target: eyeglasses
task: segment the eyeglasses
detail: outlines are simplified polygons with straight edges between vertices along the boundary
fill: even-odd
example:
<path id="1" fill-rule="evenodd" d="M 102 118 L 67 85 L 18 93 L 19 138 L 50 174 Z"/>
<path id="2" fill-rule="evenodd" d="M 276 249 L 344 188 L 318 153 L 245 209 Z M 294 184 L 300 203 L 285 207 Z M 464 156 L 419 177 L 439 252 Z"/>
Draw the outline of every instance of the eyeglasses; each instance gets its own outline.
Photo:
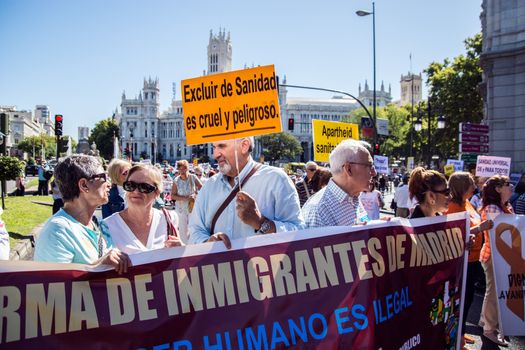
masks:
<path id="1" fill-rule="evenodd" d="M 513 187 L 513 184 L 507 181 L 508 182 L 506 182 L 502 185 L 505 186 Z"/>
<path id="2" fill-rule="evenodd" d="M 123 189 L 128 192 L 133 192 L 136 188 L 141 193 L 149 194 L 157 190 L 157 186 L 152 185 L 147 183 L 137 183 L 133 181 L 127 181 L 123 183 Z"/>
<path id="3" fill-rule="evenodd" d="M 88 178 L 88 180 L 92 180 L 101 179 L 105 182 L 108 181 L 108 178 L 106 173 L 102 173 L 98 174 L 95 174 Z"/>
<path id="4" fill-rule="evenodd" d="M 450 188 L 447 188 L 443 190 L 431 190 L 432 192 L 442 194 L 446 196 L 449 196 L 451 191 Z"/>

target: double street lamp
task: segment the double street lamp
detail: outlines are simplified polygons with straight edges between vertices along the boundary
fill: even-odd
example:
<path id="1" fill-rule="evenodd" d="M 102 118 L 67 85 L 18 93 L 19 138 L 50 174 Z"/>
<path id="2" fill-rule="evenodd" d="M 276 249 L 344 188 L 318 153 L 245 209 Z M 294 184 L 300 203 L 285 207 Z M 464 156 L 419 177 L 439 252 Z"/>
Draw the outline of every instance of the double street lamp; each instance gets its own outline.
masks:
<path id="1" fill-rule="evenodd" d="M 431 129 L 432 131 L 431 124 L 431 120 L 432 114 L 430 101 L 428 101 L 427 109 L 428 121 L 428 151 L 427 166 L 429 169 L 431 165 L 432 155 L 432 148 Z M 445 118 L 442 114 L 437 117 L 437 129 L 445 129 Z M 422 121 L 421 116 L 418 112 L 418 117 L 414 125 L 415 130 L 419 133 L 422 129 Z M 419 107 L 418 110 L 419 113 Z"/>
<path id="2" fill-rule="evenodd" d="M 372 12 L 361 10 L 356 11 L 356 14 L 361 17 L 372 15 L 373 23 L 372 22 L 373 30 L 373 116 L 374 130 L 376 127 L 376 107 L 377 103 L 376 94 L 376 61 L 375 26 L 375 2 L 372 2 Z M 374 138 L 374 144 L 377 143 L 377 133 L 375 129 Z"/>

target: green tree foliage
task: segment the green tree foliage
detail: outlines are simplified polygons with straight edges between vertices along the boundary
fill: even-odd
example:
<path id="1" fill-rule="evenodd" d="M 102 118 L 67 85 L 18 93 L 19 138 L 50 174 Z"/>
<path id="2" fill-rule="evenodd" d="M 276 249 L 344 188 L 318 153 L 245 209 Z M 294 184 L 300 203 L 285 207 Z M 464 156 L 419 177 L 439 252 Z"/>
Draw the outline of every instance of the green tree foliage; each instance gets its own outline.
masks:
<path id="1" fill-rule="evenodd" d="M 482 35 L 478 34 L 465 40 L 466 54 L 461 54 L 452 60 L 446 59 L 441 63 L 437 62 L 432 62 L 425 71 L 428 77 L 427 82 L 429 89 L 429 97 L 431 108 L 432 120 L 431 124 L 432 130 L 435 130 L 437 115 L 443 115 L 446 120 L 446 131 L 438 131 L 435 137 L 437 154 L 443 157 L 455 156 L 458 152 L 459 142 L 459 122 L 466 122 L 479 123 L 483 117 L 483 103 L 479 85 L 482 81 L 482 70 L 479 63 L 482 46 Z M 428 122 L 424 121 L 423 130 L 427 127 Z"/>
<path id="2" fill-rule="evenodd" d="M 113 156 L 113 136 L 119 137 L 119 129 L 118 125 L 115 120 L 111 118 L 107 118 L 98 122 L 95 126 L 91 132 L 88 141 L 91 145 L 94 141 L 100 153 L 100 156 L 106 159 L 111 159 Z"/>
<path id="3" fill-rule="evenodd" d="M 265 160 L 272 162 L 279 160 L 288 161 L 294 160 L 296 156 L 300 155 L 303 151 L 300 142 L 292 135 L 286 132 L 278 133 L 260 136 L 259 139 L 261 143 Z"/>
<path id="4" fill-rule="evenodd" d="M 15 180 L 17 176 L 19 176 L 23 171 L 23 163 L 18 158 L 14 157 L 4 156 L 0 156 L 0 180 Z"/>
<path id="5" fill-rule="evenodd" d="M 410 132 L 411 126 L 410 117 L 413 113 L 410 105 L 401 107 L 391 104 L 385 107 L 376 108 L 376 114 L 378 119 L 388 119 L 389 136 L 385 136 L 379 135 L 378 140 L 380 147 L 380 152 L 390 157 L 402 157 L 409 155 L 410 151 Z M 368 116 L 362 107 L 351 112 L 350 115 L 343 121 L 361 125 L 361 117 Z M 414 142 L 414 150 L 419 149 L 421 140 L 413 133 Z M 372 139 L 367 139 L 360 135 L 360 138 L 365 141 L 372 142 Z M 418 112 L 414 110 L 414 116 Z"/>
<path id="6" fill-rule="evenodd" d="M 56 155 L 56 141 L 55 136 L 52 136 L 44 134 L 39 135 L 26 137 L 16 145 L 18 149 L 28 153 L 34 158 L 40 158 L 42 153 L 42 148 L 44 148 L 46 158 L 52 157 Z"/>

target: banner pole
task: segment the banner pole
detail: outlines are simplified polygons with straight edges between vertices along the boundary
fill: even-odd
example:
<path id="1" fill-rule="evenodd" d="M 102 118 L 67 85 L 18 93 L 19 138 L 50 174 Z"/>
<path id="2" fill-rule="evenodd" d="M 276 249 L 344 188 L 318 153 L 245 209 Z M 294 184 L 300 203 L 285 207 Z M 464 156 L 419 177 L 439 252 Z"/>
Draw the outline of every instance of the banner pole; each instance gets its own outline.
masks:
<path id="1" fill-rule="evenodd" d="M 241 184 L 240 173 L 238 159 L 237 142 L 238 138 L 234 139 L 234 148 L 235 160 L 235 164 L 237 171 L 237 175 L 239 187 L 239 191 L 242 191 Z"/>

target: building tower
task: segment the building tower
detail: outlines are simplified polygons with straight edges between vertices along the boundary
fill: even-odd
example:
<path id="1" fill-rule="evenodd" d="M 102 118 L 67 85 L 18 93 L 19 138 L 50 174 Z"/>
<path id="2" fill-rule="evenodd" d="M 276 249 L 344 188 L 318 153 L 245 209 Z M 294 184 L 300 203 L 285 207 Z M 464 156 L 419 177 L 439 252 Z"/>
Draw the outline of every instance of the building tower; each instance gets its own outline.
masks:
<path id="1" fill-rule="evenodd" d="M 143 102 L 144 128 L 144 149 L 151 160 L 156 161 L 156 154 L 158 153 L 157 146 L 156 137 L 158 134 L 158 120 L 160 103 L 159 96 L 160 89 L 159 88 L 159 81 L 157 77 L 154 81 L 151 77 L 148 80 L 144 79 L 143 88 L 142 92 L 144 97 Z"/>
<path id="2" fill-rule="evenodd" d="M 421 73 L 417 75 L 410 72 L 406 75 L 401 75 L 400 85 L 401 89 L 401 98 L 400 105 L 412 104 L 414 105 L 418 103 L 422 100 L 422 78 Z"/>
<path id="3" fill-rule="evenodd" d="M 207 48 L 208 58 L 208 68 L 207 75 L 212 74 L 230 71 L 232 70 L 232 47 L 230 39 L 230 34 L 228 31 L 227 35 L 224 30 L 219 29 L 219 33 L 217 35 L 213 35 L 212 29 L 210 32 L 209 43 Z"/>

